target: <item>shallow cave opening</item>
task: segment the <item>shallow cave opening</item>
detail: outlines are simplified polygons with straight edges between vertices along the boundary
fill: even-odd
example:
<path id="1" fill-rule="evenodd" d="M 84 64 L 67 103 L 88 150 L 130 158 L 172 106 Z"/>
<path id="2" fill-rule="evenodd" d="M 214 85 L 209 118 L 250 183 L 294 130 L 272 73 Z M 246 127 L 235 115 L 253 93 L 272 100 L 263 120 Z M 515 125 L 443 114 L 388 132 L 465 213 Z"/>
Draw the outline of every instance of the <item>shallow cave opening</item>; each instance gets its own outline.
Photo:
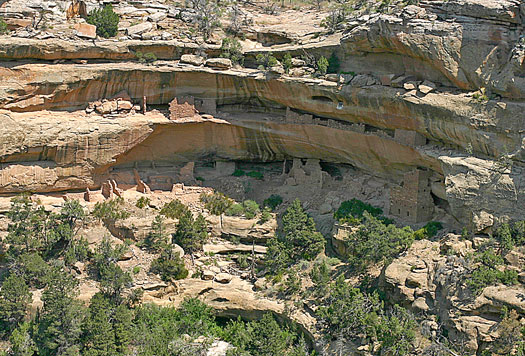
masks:
<path id="1" fill-rule="evenodd" d="M 433 200 L 435 206 L 436 206 L 444 210 L 449 214 L 451 214 L 450 205 L 448 201 L 441 198 L 435 195 L 434 193 L 430 192 L 430 194 Z"/>
<path id="2" fill-rule="evenodd" d="M 333 100 L 330 98 L 326 96 L 312 96 L 311 98 L 312 100 L 321 102 L 326 103 L 333 103 Z"/>
<path id="3" fill-rule="evenodd" d="M 322 171 L 323 171 L 327 172 L 330 176 L 336 180 L 342 180 L 343 176 L 343 175 L 341 171 L 341 164 L 338 164 L 330 162 L 325 162 L 321 161 L 320 164 Z"/>

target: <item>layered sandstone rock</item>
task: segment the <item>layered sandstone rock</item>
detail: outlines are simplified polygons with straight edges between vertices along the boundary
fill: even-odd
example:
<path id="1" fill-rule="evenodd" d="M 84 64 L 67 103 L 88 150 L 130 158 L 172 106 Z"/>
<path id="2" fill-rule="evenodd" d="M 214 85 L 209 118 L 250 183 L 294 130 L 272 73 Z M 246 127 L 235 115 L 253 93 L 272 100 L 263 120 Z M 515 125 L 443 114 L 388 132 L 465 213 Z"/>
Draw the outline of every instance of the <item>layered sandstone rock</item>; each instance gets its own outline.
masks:
<path id="1" fill-rule="evenodd" d="M 8 37 L 0 38 L 0 59 L 88 59 L 133 60 L 137 51 L 154 53 L 158 59 L 171 59 L 153 66 L 134 63 L 60 64 L 15 64 L 0 69 L 0 108 L 7 109 L 0 116 L 5 128 L 0 154 L 2 165 L 0 191 L 51 190 L 97 187 L 107 178 L 112 168 L 155 160 L 182 164 L 208 156 L 234 160 L 274 161 L 295 158 L 347 163 L 395 183 L 401 183 L 405 174 L 420 168 L 429 171 L 429 186 L 435 197 L 448 201 L 450 212 L 463 223 L 472 222 L 474 230 L 482 230 L 503 219 L 524 217 L 515 207 L 523 203 L 524 191 L 520 183 L 524 160 L 524 89 L 523 6 L 516 0 L 452 0 L 426 2 L 389 15 L 375 14 L 360 17 L 349 23 L 345 33 L 323 37 L 320 41 L 300 45 L 290 40 L 273 49 L 277 57 L 289 52 L 296 57 L 304 51 L 316 56 L 337 53 L 343 70 L 357 73 L 342 75 L 337 81 L 283 76 L 267 76 L 258 70 L 221 68 L 225 70 L 189 66 L 173 61 L 185 53 L 207 53 L 209 57 L 216 57 L 219 46 L 190 44 L 173 41 L 89 41 L 33 40 L 22 41 Z M 186 113 L 170 124 L 162 114 L 135 115 L 107 120 L 94 115 L 88 118 L 78 113 L 34 112 L 40 110 L 74 110 L 86 107 L 86 103 L 113 96 L 125 90 L 132 101 L 165 106 L 175 98 L 193 98 L 196 110 L 216 116 L 203 119 Z M 465 91 L 486 88 L 487 99 L 478 100 Z M 247 62 L 269 49 L 255 48 L 246 52 Z M 293 66 L 305 66 L 304 62 L 294 57 Z M 152 17 L 165 17 L 154 10 Z M 174 181 L 165 177 L 167 187 Z M 246 115 L 247 107 L 254 112 Z"/>
<path id="2" fill-rule="evenodd" d="M 426 240 L 416 241 L 406 253 L 394 261 L 385 269 L 380 281 L 381 285 L 389 295 L 390 300 L 404 305 L 416 312 L 422 312 L 438 315 L 441 322 L 447 329 L 453 338 L 464 339 L 468 340 L 467 346 L 471 351 L 482 350 L 487 343 L 494 341 L 498 334 L 496 326 L 504 308 L 514 309 L 521 313 L 525 313 L 525 302 L 522 297 L 525 292 L 523 285 L 506 286 L 502 285 L 486 287 L 479 296 L 472 296 L 465 285 L 465 276 L 468 275 L 466 257 L 469 253 L 473 252 L 471 240 L 459 240 L 457 236 L 447 236 L 442 242 L 433 242 Z M 445 254 L 443 250 L 447 245 L 454 254 Z"/>

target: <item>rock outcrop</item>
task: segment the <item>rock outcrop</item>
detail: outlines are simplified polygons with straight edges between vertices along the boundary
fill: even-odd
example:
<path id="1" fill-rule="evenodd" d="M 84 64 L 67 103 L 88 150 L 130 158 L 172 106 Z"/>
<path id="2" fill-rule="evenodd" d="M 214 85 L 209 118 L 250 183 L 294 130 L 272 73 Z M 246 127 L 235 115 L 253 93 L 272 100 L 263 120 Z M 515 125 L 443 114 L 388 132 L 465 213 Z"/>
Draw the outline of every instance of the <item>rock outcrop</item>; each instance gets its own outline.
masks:
<path id="1" fill-rule="evenodd" d="M 326 75 L 323 79 L 296 77 L 296 69 L 307 75 L 306 61 L 296 58 L 292 59 L 292 76 L 244 68 L 232 68 L 230 59 L 218 58 L 220 44 L 199 44 L 175 40 L 130 40 L 131 35 L 121 41 L 65 41 L 58 38 L 20 40 L 7 36 L 0 38 L 0 60 L 106 59 L 120 63 L 34 64 L 14 64 L 0 69 L 0 120 L 6 129 L 0 147 L 1 177 L 0 192 L 41 191 L 95 188 L 107 179 L 111 169 L 146 161 L 184 163 L 211 156 L 226 160 L 273 161 L 297 158 L 349 164 L 400 185 L 405 175 L 417 169 L 426 170 L 432 195 L 424 191 L 427 203 L 445 201 L 445 208 L 457 219 L 478 232 L 504 220 L 525 218 L 524 213 L 514 208 L 524 203 L 524 189 L 520 183 L 524 168 L 525 50 L 523 41 L 524 9 L 518 0 L 451 0 L 422 2 L 420 6 L 408 6 L 391 14 L 372 14 L 359 17 L 348 23 L 345 32 L 298 44 L 297 35 L 310 36 L 310 29 L 282 37 L 279 29 L 263 30 L 278 46 L 270 49 L 279 60 L 287 52 L 296 57 L 305 53 L 315 56 L 336 54 L 342 75 Z M 132 112 L 129 116 L 105 121 L 93 113 L 89 118 L 79 114 L 43 110 L 81 110 L 90 102 L 113 97 L 123 91 L 130 94 L 124 110 Z M 192 14 L 161 6 L 132 11 L 119 5 L 116 11 L 132 18 L 142 10 L 148 21 L 126 28 L 142 38 L 167 19 L 184 18 Z M 133 102 L 162 107 L 186 97 L 193 100 L 195 109 L 185 101 L 172 103 L 172 122 L 159 113 L 134 114 Z M 160 60 L 154 66 L 135 62 L 138 52 L 154 54 Z M 244 50 L 247 64 L 269 49 L 254 47 Z M 99 113 L 111 114 L 120 111 L 110 100 L 96 107 Z M 171 186 L 173 179 L 165 176 L 160 186 Z M 8 4 L 10 9 L 26 5 L 16 1 Z M 414 222 L 427 219 L 432 214 L 424 214 Z"/>
<path id="2" fill-rule="evenodd" d="M 472 296 L 465 286 L 465 277 L 467 273 L 465 258 L 468 254 L 473 252 L 471 240 L 461 240 L 452 235 L 441 242 L 431 242 L 426 240 L 416 241 L 408 251 L 388 266 L 381 277 L 381 285 L 388 294 L 391 302 L 398 303 L 410 308 L 417 313 L 428 313 L 438 315 L 440 321 L 454 339 L 468 340 L 467 348 L 471 350 L 482 350 L 484 346 L 493 341 L 498 335 L 495 327 L 502 314 L 503 307 L 516 310 L 520 313 L 525 313 L 524 288 L 520 284 L 512 286 L 499 285 L 485 288 L 479 296 Z M 451 253 L 447 254 L 442 248 L 447 248 Z"/>

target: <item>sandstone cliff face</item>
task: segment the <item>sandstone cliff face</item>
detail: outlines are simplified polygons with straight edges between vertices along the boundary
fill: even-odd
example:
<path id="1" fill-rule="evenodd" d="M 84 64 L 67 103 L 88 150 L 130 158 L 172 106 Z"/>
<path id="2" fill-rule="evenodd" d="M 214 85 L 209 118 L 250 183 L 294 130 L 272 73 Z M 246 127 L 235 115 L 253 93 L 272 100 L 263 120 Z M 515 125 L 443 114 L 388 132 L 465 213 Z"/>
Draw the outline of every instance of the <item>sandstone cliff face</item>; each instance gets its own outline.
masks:
<path id="1" fill-rule="evenodd" d="M 24 162 L 17 165 L 10 164 L 3 169 L 4 182 L 1 189 L 5 192 L 26 190 L 56 190 L 97 186 L 106 177 L 108 168 L 113 165 L 129 165 L 136 161 L 164 161 L 181 162 L 195 160 L 208 155 L 237 160 L 272 161 L 293 157 L 314 158 L 332 162 L 348 163 L 372 173 L 396 181 L 401 181 L 403 173 L 419 166 L 434 171 L 443 186 L 454 216 L 465 222 L 483 214 L 517 218 L 521 216 L 513 207 L 523 201 L 523 189 L 520 183 L 523 157 L 521 128 L 525 126 L 524 103 L 504 100 L 481 103 L 462 93 L 438 92 L 420 96 L 407 95 L 407 90 L 379 85 L 362 87 L 342 86 L 320 80 L 284 78 L 269 79 L 255 71 L 234 71 L 218 72 L 208 69 L 161 66 L 98 64 L 94 65 L 25 65 L 5 70 L 8 74 L 0 90 L 4 111 L 2 117 L 9 134 L 3 137 L 2 162 Z M 221 119 L 179 123 L 167 121 L 161 113 L 109 119 L 77 113 L 33 111 L 47 109 L 76 109 L 97 98 L 112 96 L 126 90 L 136 102 L 146 95 L 150 104 L 166 104 L 177 95 L 193 95 L 197 97 L 216 99 L 217 106 L 226 110 L 231 107 L 271 107 L 272 113 L 246 115 L 234 110 Z M 414 147 L 394 140 L 392 132 L 396 129 L 415 131 L 427 138 L 430 144 Z M 311 113 L 326 121 L 287 122 L 284 111 L 286 107 Z M 502 171 L 495 159 L 510 154 L 513 158 L 511 167 Z M 469 149 L 488 158 L 480 159 L 467 159 Z M 471 177 L 486 183 L 475 183 Z M 361 129 L 356 124 L 368 125 Z M 495 181 L 494 174 L 501 176 Z"/>
<path id="2" fill-rule="evenodd" d="M 467 254 L 473 251 L 472 242 L 468 240 L 462 240 L 453 235 L 445 237 L 441 242 L 433 242 L 424 240 L 416 241 L 406 253 L 397 259 L 385 269 L 380 282 L 389 294 L 389 298 L 406 306 L 417 312 L 423 312 L 438 315 L 441 324 L 447 328 L 454 338 L 459 340 L 464 339 L 467 343 L 466 347 L 470 350 L 479 352 L 498 337 L 497 322 L 504 308 L 514 309 L 520 313 L 525 313 L 525 302 L 522 297 L 524 292 L 523 285 L 506 286 L 502 285 L 486 287 L 479 296 L 472 296 L 465 284 L 465 276 L 467 272 Z M 435 324 L 433 333 L 437 331 L 437 324 Z M 448 248 L 448 257 L 443 250 Z"/>
<path id="3" fill-rule="evenodd" d="M 396 183 L 401 183 L 404 173 L 420 168 L 431 170 L 434 195 L 449 202 L 451 214 L 463 223 L 472 223 L 478 231 L 506 218 L 524 218 L 523 213 L 516 209 L 525 199 L 521 180 L 524 160 L 525 50 L 522 38 L 525 18 L 523 4 L 515 0 L 452 0 L 423 2 L 420 6 L 407 6 L 398 14 L 362 16 L 349 23 L 344 33 L 302 45 L 291 42 L 267 49 L 255 48 L 246 51 L 247 59 L 271 49 L 277 57 L 305 50 L 315 55 L 336 53 L 340 59 L 342 71 L 353 71 L 357 75 L 343 84 L 319 79 L 282 76 L 245 68 L 220 71 L 178 63 L 181 54 L 201 50 L 211 56 L 217 54 L 218 45 L 199 45 L 174 41 L 79 41 L 72 43 L 55 39 L 21 41 L 8 37 L 0 38 L 0 58 L 10 60 L 31 59 L 107 59 L 117 63 L 75 64 L 13 64 L 0 68 L 0 108 L 4 109 L 0 117 L 7 133 L 1 138 L 2 192 L 63 190 L 98 186 L 109 175 L 111 167 L 128 166 L 144 161 L 164 161 L 182 163 L 210 156 L 226 159 L 269 162 L 292 158 L 313 158 L 330 162 L 347 163 Z M 84 109 L 88 102 L 113 96 L 125 90 L 136 104 L 146 97 L 149 105 L 166 105 L 176 96 L 184 95 L 215 101 L 219 118 L 171 123 L 161 113 L 106 119 L 68 111 Z M 150 65 L 132 63 L 137 51 L 149 51 L 165 61 Z M 396 129 L 422 135 L 417 144 L 397 140 Z M 417 82 L 425 79 L 437 82 L 435 90 L 425 94 L 417 90 Z M 466 91 L 486 88 L 490 100 L 478 100 Z M 288 119 L 287 111 L 311 114 L 314 118 Z M 405 78 L 409 85 L 389 83 L 396 77 Z"/>
<path id="4" fill-rule="evenodd" d="M 422 7 L 408 6 L 399 17 L 387 15 L 376 15 L 365 21 L 355 24 L 341 40 L 342 49 L 348 68 L 366 68 L 369 72 L 392 70 L 433 80 L 465 89 L 490 88 L 504 96 L 520 99 L 525 98 L 524 63 L 524 55 L 523 48 L 519 43 L 525 21 L 525 12 L 519 1 L 506 0 L 498 1 L 466 1 L 457 0 L 445 2 L 429 1 Z"/>
<path id="5" fill-rule="evenodd" d="M 132 64 L 108 64 L 104 65 L 26 65 L 4 70 L 6 80 L 0 86 L 0 106 L 13 111 L 27 111 L 57 109 L 75 109 L 84 108 L 87 102 L 112 96 L 125 89 L 133 99 L 140 100 L 146 95 L 150 104 L 167 104 L 177 95 L 193 95 L 197 97 L 216 99 L 218 105 L 243 104 L 249 106 L 255 99 L 281 110 L 288 107 L 311 113 L 317 116 L 351 122 L 368 124 L 377 128 L 415 130 L 430 139 L 465 148 L 470 144 L 473 150 L 493 157 L 521 150 L 522 140 L 521 130 L 525 125 L 525 118 L 522 114 L 525 103 L 503 100 L 480 103 L 466 95 L 445 91 L 420 97 L 407 95 L 407 90 L 378 85 L 362 87 L 343 86 L 339 87 L 333 83 L 319 80 L 286 78 L 268 79 L 256 71 L 240 72 L 236 71 L 220 72 L 202 68 L 185 68 L 168 66 L 156 67 Z M 43 87 L 38 83 L 47 83 Z"/>

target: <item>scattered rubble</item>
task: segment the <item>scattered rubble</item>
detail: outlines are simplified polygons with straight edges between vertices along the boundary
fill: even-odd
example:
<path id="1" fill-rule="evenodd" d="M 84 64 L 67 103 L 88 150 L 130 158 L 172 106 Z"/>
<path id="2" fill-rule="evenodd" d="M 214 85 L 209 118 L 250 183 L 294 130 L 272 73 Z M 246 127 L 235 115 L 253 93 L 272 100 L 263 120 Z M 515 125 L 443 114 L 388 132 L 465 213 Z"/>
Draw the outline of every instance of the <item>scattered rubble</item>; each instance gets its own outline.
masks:
<path id="1" fill-rule="evenodd" d="M 133 113 L 140 110 L 140 106 L 135 105 L 129 100 L 124 100 L 120 98 L 114 99 L 103 99 L 99 101 L 90 102 L 86 109 L 86 113 L 91 113 L 96 112 L 102 115 L 116 114 L 121 113 Z"/>

